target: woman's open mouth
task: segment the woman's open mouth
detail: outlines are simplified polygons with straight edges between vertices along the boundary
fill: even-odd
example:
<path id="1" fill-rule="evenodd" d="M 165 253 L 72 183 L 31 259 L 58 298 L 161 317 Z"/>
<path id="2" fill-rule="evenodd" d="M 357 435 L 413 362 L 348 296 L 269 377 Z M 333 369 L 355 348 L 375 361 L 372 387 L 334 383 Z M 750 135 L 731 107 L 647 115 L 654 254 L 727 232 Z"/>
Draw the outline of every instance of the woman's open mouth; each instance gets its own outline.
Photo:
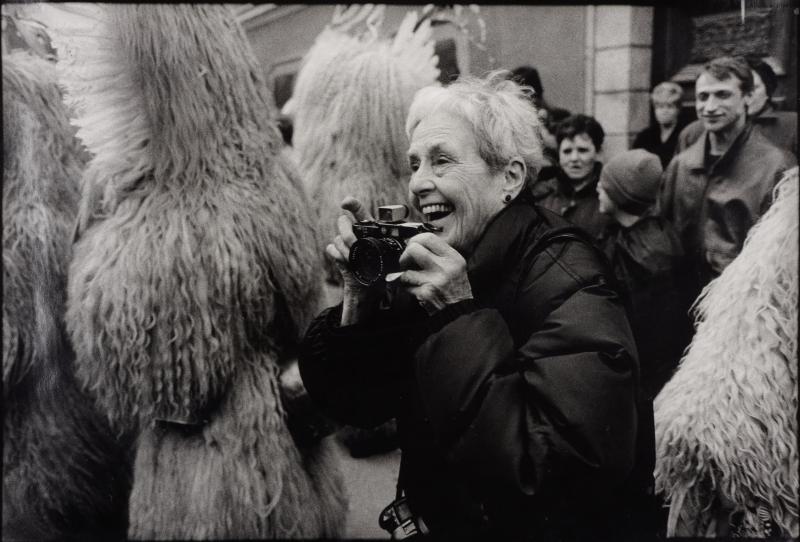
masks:
<path id="1" fill-rule="evenodd" d="M 421 206 L 421 210 L 425 218 L 425 222 L 433 222 L 441 219 L 449 215 L 454 211 L 454 207 L 452 205 L 444 203 L 439 203 L 437 204 L 430 204 Z"/>

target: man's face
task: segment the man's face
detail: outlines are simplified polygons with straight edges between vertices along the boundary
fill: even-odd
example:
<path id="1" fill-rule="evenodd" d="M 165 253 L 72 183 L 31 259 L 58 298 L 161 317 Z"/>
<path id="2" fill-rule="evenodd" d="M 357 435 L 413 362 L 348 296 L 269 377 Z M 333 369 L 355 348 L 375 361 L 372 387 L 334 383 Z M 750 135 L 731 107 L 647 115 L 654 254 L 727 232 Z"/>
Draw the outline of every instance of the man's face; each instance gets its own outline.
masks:
<path id="1" fill-rule="evenodd" d="M 746 113 L 746 101 L 749 96 L 742 93 L 739 80 L 734 76 L 721 80 L 708 73 L 702 73 L 698 79 L 695 87 L 697 115 L 702 121 L 706 129 L 711 132 L 720 133 L 731 130 L 737 125 L 737 121 L 745 117 Z"/>

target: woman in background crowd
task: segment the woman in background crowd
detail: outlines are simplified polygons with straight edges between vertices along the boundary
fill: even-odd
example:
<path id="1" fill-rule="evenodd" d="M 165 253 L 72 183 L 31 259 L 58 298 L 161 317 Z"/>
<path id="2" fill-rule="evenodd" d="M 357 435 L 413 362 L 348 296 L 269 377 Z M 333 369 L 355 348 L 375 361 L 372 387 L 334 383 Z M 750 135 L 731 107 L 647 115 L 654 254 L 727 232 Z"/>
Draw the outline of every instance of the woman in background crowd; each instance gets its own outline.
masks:
<path id="1" fill-rule="evenodd" d="M 682 112 L 681 105 L 682 89 L 678 84 L 668 81 L 658 84 L 651 93 L 651 99 L 655 121 L 637 135 L 631 148 L 638 149 L 643 149 L 658 156 L 662 165 L 662 169 L 666 167 L 676 151 L 679 136 L 682 130 L 690 121 L 686 114 Z"/>
<path id="2" fill-rule="evenodd" d="M 543 177 L 531 188 L 536 202 L 582 228 L 595 240 L 601 235 L 609 221 L 608 217 L 599 212 L 596 188 L 602 167 L 599 157 L 605 135 L 602 126 L 592 117 L 580 114 L 569 116 L 558 125 L 556 136 L 559 153 L 559 166 L 548 179 Z"/>

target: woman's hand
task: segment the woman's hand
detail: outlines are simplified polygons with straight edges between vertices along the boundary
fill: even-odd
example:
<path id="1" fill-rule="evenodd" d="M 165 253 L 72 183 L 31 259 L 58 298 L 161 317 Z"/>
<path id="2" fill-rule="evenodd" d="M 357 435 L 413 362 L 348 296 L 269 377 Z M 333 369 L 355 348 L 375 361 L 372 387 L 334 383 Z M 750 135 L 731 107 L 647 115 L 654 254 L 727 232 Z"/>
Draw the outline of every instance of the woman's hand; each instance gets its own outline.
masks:
<path id="1" fill-rule="evenodd" d="M 400 266 L 407 269 L 397 278 L 420 303 L 430 316 L 447 305 L 473 297 L 467 274 L 467 264 L 461 254 L 440 238 L 432 233 L 422 233 L 410 238 L 400 259 Z"/>
<path id="2" fill-rule="evenodd" d="M 365 318 L 370 314 L 377 302 L 378 294 L 374 288 L 364 286 L 356 280 L 349 267 L 349 257 L 350 249 L 356 238 L 352 229 L 353 221 L 348 215 L 341 215 L 337 221 L 338 234 L 326 248 L 326 253 L 333 259 L 343 278 L 343 307 L 341 323 L 342 326 L 353 324 Z M 345 210 L 351 212 L 357 221 L 373 220 L 367 209 L 355 198 L 348 196 L 342 201 L 341 206 Z"/>

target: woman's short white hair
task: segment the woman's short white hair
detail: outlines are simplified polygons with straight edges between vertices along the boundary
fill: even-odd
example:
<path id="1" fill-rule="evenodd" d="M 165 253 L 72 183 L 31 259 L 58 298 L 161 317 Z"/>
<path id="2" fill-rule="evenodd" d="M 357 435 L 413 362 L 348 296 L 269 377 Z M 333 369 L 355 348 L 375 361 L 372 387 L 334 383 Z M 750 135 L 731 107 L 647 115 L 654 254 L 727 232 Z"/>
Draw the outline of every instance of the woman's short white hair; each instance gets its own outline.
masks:
<path id="1" fill-rule="evenodd" d="M 533 92 L 532 88 L 520 85 L 509 79 L 510 73 L 506 70 L 495 70 L 482 78 L 462 77 L 446 87 L 431 86 L 420 89 L 414 96 L 406 122 L 406 132 L 410 140 L 413 131 L 422 119 L 436 112 L 443 111 L 458 115 L 470 124 L 477 143 L 479 154 L 494 173 L 500 171 L 515 158 L 521 159 L 527 168 L 527 180 L 534 179 L 542 164 L 542 142 L 540 134 L 540 121 L 535 107 L 530 98 Z"/>

